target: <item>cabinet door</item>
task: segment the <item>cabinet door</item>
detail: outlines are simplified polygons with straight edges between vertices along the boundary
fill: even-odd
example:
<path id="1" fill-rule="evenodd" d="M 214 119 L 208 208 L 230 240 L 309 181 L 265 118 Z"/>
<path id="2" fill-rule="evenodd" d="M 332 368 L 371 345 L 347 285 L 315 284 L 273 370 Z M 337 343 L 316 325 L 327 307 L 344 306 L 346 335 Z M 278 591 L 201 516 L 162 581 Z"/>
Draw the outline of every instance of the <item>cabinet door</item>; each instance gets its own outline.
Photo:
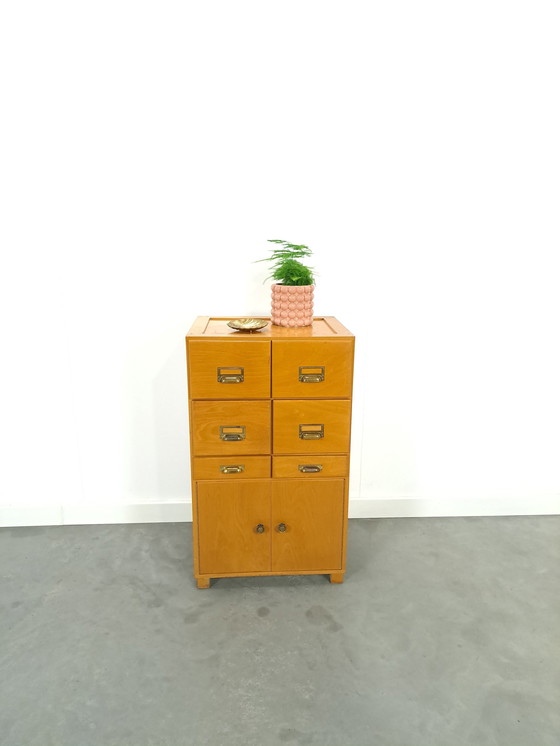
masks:
<path id="1" fill-rule="evenodd" d="M 342 544 L 344 520 L 344 479 L 298 480 L 273 481 L 272 496 L 272 571 L 336 570 L 342 568 Z"/>
<path id="2" fill-rule="evenodd" d="M 199 569 L 202 574 L 259 572 L 270 571 L 271 516 L 271 495 L 270 480 L 239 480 L 234 482 L 214 481 L 197 482 L 197 512 L 199 559 Z M 262 525 L 262 534 L 258 529 Z"/>

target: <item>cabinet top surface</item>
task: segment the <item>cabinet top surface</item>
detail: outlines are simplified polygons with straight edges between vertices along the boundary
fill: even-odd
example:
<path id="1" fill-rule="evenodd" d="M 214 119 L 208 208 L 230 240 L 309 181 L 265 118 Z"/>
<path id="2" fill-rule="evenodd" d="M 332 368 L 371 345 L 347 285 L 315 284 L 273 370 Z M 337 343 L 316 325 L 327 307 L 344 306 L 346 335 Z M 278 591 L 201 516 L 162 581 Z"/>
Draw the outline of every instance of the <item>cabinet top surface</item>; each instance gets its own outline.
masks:
<path id="1" fill-rule="evenodd" d="M 273 339 L 298 339 L 321 338 L 353 338 L 354 335 L 335 318 L 330 316 L 320 317 L 314 317 L 312 326 L 290 328 L 271 325 L 270 317 L 260 316 L 252 317 L 269 321 L 268 326 L 258 332 L 249 333 L 236 331 L 227 325 L 228 321 L 234 320 L 241 317 L 232 316 L 228 317 L 216 317 L 198 316 L 187 334 L 187 338 L 218 339 L 228 338 L 244 340 Z"/>

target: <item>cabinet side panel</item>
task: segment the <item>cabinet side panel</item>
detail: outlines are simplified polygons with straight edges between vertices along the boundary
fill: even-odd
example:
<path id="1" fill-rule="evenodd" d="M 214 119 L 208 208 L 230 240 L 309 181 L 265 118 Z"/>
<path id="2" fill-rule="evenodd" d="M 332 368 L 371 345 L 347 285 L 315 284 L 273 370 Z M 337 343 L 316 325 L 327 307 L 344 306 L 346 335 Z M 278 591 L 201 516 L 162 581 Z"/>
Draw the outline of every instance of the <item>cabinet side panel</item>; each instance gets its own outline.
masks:
<path id="1" fill-rule="evenodd" d="M 186 341 L 186 356 L 188 407 L 188 417 L 189 443 L 191 502 L 192 510 L 192 525 L 191 529 L 193 552 L 193 573 L 196 578 L 199 572 L 198 561 L 199 554 L 198 551 L 198 540 L 197 521 L 195 491 L 194 472 L 193 445 L 192 416 L 192 406 L 191 391 L 189 371 L 189 357 L 190 353 L 189 346 L 189 340 L 187 336 Z"/>

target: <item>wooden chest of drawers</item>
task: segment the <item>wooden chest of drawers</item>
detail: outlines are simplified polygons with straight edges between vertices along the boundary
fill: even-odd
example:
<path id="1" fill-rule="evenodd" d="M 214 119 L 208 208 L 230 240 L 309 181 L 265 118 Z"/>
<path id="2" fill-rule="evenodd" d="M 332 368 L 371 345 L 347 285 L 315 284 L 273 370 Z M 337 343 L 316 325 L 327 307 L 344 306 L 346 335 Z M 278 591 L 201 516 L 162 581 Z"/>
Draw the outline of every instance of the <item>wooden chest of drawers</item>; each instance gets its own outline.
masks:
<path id="1" fill-rule="evenodd" d="M 249 334 L 232 331 L 227 325 L 230 318 L 198 317 L 186 337 L 189 401 L 193 518 L 194 572 L 198 588 L 209 588 L 210 578 L 234 576 L 310 574 L 329 574 L 331 582 L 343 582 L 345 569 L 351 410 L 354 348 L 354 336 L 333 317 L 317 317 L 311 327 L 287 328 L 269 325 L 262 332 Z"/>

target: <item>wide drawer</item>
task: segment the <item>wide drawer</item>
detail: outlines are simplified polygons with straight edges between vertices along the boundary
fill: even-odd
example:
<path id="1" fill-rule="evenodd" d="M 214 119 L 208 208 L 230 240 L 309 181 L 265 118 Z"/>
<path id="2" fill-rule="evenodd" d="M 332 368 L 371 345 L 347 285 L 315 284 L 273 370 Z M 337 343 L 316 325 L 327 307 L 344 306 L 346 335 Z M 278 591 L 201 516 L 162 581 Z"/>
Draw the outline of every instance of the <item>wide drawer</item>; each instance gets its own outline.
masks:
<path id="1" fill-rule="evenodd" d="M 272 396 L 276 398 L 307 398 L 350 397 L 352 389 L 353 349 L 353 341 L 349 340 L 320 341 L 314 340 L 279 340 L 272 343 Z"/>
<path id="2" fill-rule="evenodd" d="M 240 458 L 230 458 L 222 456 L 216 457 L 196 457 L 193 461 L 193 480 L 219 479 L 236 480 L 234 479 L 266 478 L 270 477 L 271 465 L 269 456 L 244 456 Z"/>
<path id="3" fill-rule="evenodd" d="M 274 401 L 273 416 L 273 450 L 275 454 L 344 453 L 349 451 L 351 404 L 349 400 L 309 400 L 288 400 Z"/>
<path id="4" fill-rule="evenodd" d="M 287 456 L 274 456 L 272 472 L 274 478 L 310 478 L 333 477 L 345 477 L 348 473 L 348 456 L 344 455 L 336 455 L 314 454 L 312 459 L 305 455 Z"/>
<path id="5" fill-rule="evenodd" d="M 270 454 L 270 436 L 271 424 L 270 401 L 193 401 L 191 406 L 192 424 L 192 447 L 194 456 L 215 455 L 236 456 L 240 454 Z"/>
<path id="6" fill-rule="evenodd" d="M 249 399 L 270 397 L 270 340 L 245 340 L 236 338 L 225 341 L 216 341 L 192 340 L 188 342 L 188 352 L 191 399 Z"/>

